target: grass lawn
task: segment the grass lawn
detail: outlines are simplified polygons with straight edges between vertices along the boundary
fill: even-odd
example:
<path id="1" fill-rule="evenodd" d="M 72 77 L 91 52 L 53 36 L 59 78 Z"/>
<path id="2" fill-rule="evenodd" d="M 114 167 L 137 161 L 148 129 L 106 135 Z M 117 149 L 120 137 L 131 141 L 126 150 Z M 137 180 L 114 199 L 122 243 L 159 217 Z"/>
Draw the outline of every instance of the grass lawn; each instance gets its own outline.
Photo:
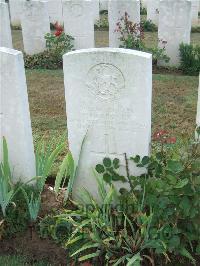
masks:
<path id="1" fill-rule="evenodd" d="M 152 119 L 152 130 L 154 131 L 160 128 L 163 128 L 168 130 L 174 134 L 179 135 L 183 133 L 191 133 L 194 131 L 196 112 L 197 98 L 198 82 L 198 78 L 192 76 L 155 74 L 153 77 L 153 96 Z M 42 136 L 50 137 L 54 136 L 56 139 L 66 133 L 66 118 L 64 92 L 64 87 L 63 74 L 62 70 L 27 70 L 26 72 L 29 96 L 33 133 L 36 140 Z"/>

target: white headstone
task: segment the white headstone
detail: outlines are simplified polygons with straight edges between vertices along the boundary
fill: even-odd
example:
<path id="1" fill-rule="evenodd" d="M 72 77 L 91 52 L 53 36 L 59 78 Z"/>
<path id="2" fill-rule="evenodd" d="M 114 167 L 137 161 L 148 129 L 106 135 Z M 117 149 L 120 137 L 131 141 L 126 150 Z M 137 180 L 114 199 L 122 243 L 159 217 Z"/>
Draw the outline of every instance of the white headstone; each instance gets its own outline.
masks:
<path id="1" fill-rule="evenodd" d="M 1 144 L 0 161 L 2 161 L 2 137 L 5 136 L 8 146 L 10 163 L 13 173 L 14 181 L 18 181 L 20 179 L 23 181 L 27 181 L 34 177 L 35 177 L 35 161 L 33 143 L 31 126 L 27 90 L 23 57 L 22 52 L 7 48 L 0 47 L 0 130 L 0 140 Z"/>
<path id="2" fill-rule="evenodd" d="M 108 9 L 108 1 L 110 0 L 100 0 L 99 3 L 100 7 L 100 11 L 107 11 Z"/>
<path id="3" fill-rule="evenodd" d="M 63 22 L 62 7 L 62 0 L 48 0 L 48 11 L 50 19 L 50 22 L 54 24 L 57 22 L 60 24 L 64 23 Z"/>
<path id="4" fill-rule="evenodd" d="M 70 35 L 75 38 L 74 43 L 75 50 L 76 49 L 90 48 L 94 47 L 94 6 L 92 1 L 90 0 L 84 0 L 86 1 L 78 0 L 63 0 L 63 13 L 64 25 L 65 33 Z"/>
<path id="5" fill-rule="evenodd" d="M 45 34 L 50 32 L 50 25 L 48 11 L 47 2 L 43 1 L 28 1 L 24 3 L 22 11 L 21 20 L 23 38 L 24 48 L 25 53 L 29 54 L 30 55 L 36 54 L 44 51 L 46 47 Z"/>
<path id="6" fill-rule="evenodd" d="M 92 0 L 93 4 L 94 16 L 94 22 L 98 21 L 100 19 L 99 8 L 99 0 Z"/>
<path id="7" fill-rule="evenodd" d="M 147 20 L 151 20 L 154 24 L 158 25 L 159 15 L 159 1 L 161 0 L 149 0 L 147 3 Z"/>
<path id="8" fill-rule="evenodd" d="M 125 167 L 124 152 L 129 157 L 138 154 L 142 156 L 149 154 L 150 143 L 151 139 L 151 105 L 152 83 L 152 55 L 138 51 L 115 48 L 102 48 L 98 49 L 90 49 L 71 52 L 64 55 L 64 69 L 65 91 L 67 114 L 67 120 L 69 147 L 77 164 L 81 147 L 84 137 L 86 138 L 83 144 L 82 154 L 77 178 L 74 185 L 74 196 L 78 197 L 78 190 L 83 187 L 87 188 L 90 192 L 97 196 L 97 184 L 92 171 L 96 164 L 101 163 L 104 157 L 117 158 L 121 160 L 121 170 L 124 171 Z M 135 176 L 141 172 L 134 165 L 130 163 L 130 169 Z"/>
<path id="9" fill-rule="evenodd" d="M 14 26 L 20 26 L 21 24 L 21 20 L 22 6 L 25 1 L 26 0 L 9 0 L 10 15 L 11 19 L 11 25 Z"/>
<path id="10" fill-rule="evenodd" d="M 10 24 L 9 12 L 8 8 L 8 4 L 6 3 L 0 2 L 0 47 L 5 47 L 12 48 L 12 38 Z"/>
<path id="11" fill-rule="evenodd" d="M 199 0 L 191 0 L 192 4 L 192 23 L 194 24 L 198 24 L 199 22 L 198 14 L 199 10 L 199 6 L 200 6 Z"/>
<path id="12" fill-rule="evenodd" d="M 160 48 L 166 47 L 166 53 L 170 58 L 169 64 L 161 61 L 160 60 L 159 65 L 166 65 L 175 66 L 179 65 L 180 61 L 179 54 L 179 46 L 182 42 L 188 44 L 190 43 L 191 21 L 191 1 L 187 0 L 175 0 L 173 1 L 169 0 L 160 0 L 159 19 L 158 35 L 159 43 Z M 166 41 L 166 44 L 161 41 Z"/>
<path id="13" fill-rule="evenodd" d="M 117 25 L 116 25 L 119 21 L 121 17 L 125 15 L 125 12 L 127 12 L 129 16 L 129 20 L 135 23 L 139 24 L 140 22 L 140 1 L 138 0 L 110 0 L 108 4 L 109 27 L 109 46 L 112 47 L 117 47 L 117 49 L 120 45 L 120 43 L 119 36 L 120 38 L 120 33 L 116 32 Z"/>
<path id="14" fill-rule="evenodd" d="M 141 0 L 142 6 L 145 8 L 147 8 L 148 0 Z"/>

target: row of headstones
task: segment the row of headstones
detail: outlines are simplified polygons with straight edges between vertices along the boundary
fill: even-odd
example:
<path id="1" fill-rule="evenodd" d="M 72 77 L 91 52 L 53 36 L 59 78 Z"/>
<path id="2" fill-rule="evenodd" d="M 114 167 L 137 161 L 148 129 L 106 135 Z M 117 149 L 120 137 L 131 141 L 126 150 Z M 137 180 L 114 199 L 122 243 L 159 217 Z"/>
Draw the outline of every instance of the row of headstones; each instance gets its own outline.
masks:
<path id="1" fill-rule="evenodd" d="M 147 20 L 151 20 L 154 24 L 158 25 L 159 21 L 159 13 L 160 7 L 159 9 L 160 1 L 161 0 L 142 0 L 142 4 L 147 10 Z M 191 0 L 192 4 L 192 22 L 193 24 L 197 24 L 199 23 L 198 12 L 200 12 L 200 0 Z"/>
<path id="2" fill-rule="evenodd" d="M 48 12 L 49 14 L 51 24 L 52 23 L 58 22 L 62 24 L 63 22 L 62 2 L 62 0 L 44 0 L 47 1 Z M 24 0 L 9 0 L 10 11 L 11 21 L 11 25 L 16 26 L 20 26 L 21 24 L 21 18 L 20 20 L 21 14 L 21 9 L 20 2 L 26 1 Z M 99 11 L 103 11 L 108 9 L 108 0 L 92 0 L 94 4 Z M 96 17 L 96 19 L 99 19 L 99 12 L 97 12 Z M 5 2 L 5 0 L 0 0 L 3 1 Z"/>
<path id="3" fill-rule="evenodd" d="M 81 154 L 78 176 L 75 182 L 75 195 L 78 195 L 77 189 L 82 187 L 86 188 L 96 196 L 97 190 L 97 186 L 91 169 L 105 157 L 116 158 L 120 159 L 123 171 L 126 165 L 123 152 L 126 152 L 128 157 L 138 154 L 142 156 L 149 155 L 150 151 L 151 133 L 152 75 L 152 56 L 147 53 L 117 48 L 93 48 L 95 49 L 79 50 L 65 54 L 63 70 L 64 70 L 65 92 L 67 115 L 68 138 L 69 146 L 75 161 L 77 163 Z M 7 48 L 0 47 L 0 141 L 5 136 L 8 144 L 10 164 L 16 181 L 20 179 L 26 181 L 35 176 L 35 160 L 26 81 L 23 58 L 22 52 Z M 199 88 L 197 123 L 200 127 L 200 86 Z M 136 167 L 132 166 L 131 170 L 136 175 L 140 173 Z M 0 150 L 0 162 L 2 159 L 2 150 Z"/>
<path id="4" fill-rule="evenodd" d="M 160 40 L 158 46 L 162 48 L 166 47 L 166 52 L 170 59 L 169 65 L 174 66 L 179 64 L 179 43 L 190 43 L 191 19 L 191 1 L 187 0 L 161 0 L 159 8 L 159 16 L 158 39 Z M 94 39 L 94 19 L 97 9 L 91 0 L 85 1 L 75 0 L 62 0 L 64 24 L 65 32 L 75 38 L 74 43 L 75 49 L 91 48 L 95 46 Z M 50 24 L 47 6 L 47 2 L 34 0 L 35 1 L 25 1 L 21 7 L 21 21 L 24 46 L 25 53 L 32 55 L 44 51 L 46 45 L 44 37 L 46 33 L 50 32 Z M 119 47 L 120 43 L 120 33 L 116 31 L 116 24 L 124 13 L 128 11 L 131 20 L 135 23 L 140 23 L 140 0 L 127 0 L 120 1 L 110 0 L 108 5 L 109 19 L 109 47 Z M 12 47 L 11 34 L 9 21 L 8 8 L 5 3 L 0 3 L 0 8 L 1 18 L 0 25 L 4 25 L 0 29 L 0 46 Z M 160 65 L 165 65 L 166 63 L 159 61 Z"/>
<path id="5" fill-rule="evenodd" d="M 48 3 L 48 9 L 50 20 L 51 23 L 55 23 L 57 20 L 59 23 L 63 23 L 62 4 L 62 0 L 46 0 Z M 159 4 L 160 0 L 141 0 L 143 6 L 147 8 L 147 20 L 150 20 L 157 25 L 158 25 L 159 13 Z M 21 12 L 20 3 L 19 5 L 20 0 L 9 0 L 10 7 L 11 23 L 14 26 L 20 26 L 20 16 Z M 200 10 L 200 0 L 191 0 L 192 4 L 192 23 L 195 23 L 194 24 L 198 23 L 198 13 Z M 108 10 L 108 0 L 91 0 L 96 3 L 99 10 L 99 11 Z M 97 20 L 99 17 L 99 12 L 97 12 Z M 6 1 L 4 0 L 0 0 L 4 2 Z"/>

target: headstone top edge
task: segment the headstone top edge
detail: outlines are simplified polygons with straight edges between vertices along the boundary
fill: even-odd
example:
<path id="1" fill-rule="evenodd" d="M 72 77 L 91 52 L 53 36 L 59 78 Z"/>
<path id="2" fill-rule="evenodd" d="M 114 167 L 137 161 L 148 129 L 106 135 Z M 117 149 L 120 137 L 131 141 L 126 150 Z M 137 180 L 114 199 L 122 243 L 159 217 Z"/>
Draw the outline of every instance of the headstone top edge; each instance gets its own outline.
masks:
<path id="1" fill-rule="evenodd" d="M 5 47 L 0 47 L 0 53 L 6 53 L 12 55 L 18 55 L 22 54 L 22 52 L 17 50 Z"/>
<path id="2" fill-rule="evenodd" d="M 152 59 L 152 54 L 135 50 L 119 48 L 90 48 L 88 49 L 82 49 L 66 53 L 63 57 L 65 57 L 64 58 L 72 55 L 94 53 L 103 53 L 101 52 L 108 53 L 113 53 L 126 54 L 138 56 L 149 59 Z"/>

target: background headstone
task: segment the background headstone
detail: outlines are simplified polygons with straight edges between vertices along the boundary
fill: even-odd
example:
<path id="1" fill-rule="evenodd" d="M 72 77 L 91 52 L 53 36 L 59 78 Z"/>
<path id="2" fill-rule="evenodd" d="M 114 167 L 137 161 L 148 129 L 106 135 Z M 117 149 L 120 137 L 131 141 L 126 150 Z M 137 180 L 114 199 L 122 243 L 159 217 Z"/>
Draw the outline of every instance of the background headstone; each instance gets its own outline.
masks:
<path id="1" fill-rule="evenodd" d="M 84 0 L 86 1 L 78 0 L 63 0 L 63 13 L 64 25 L 65 33 L 70 35 L 75 38 L 74 43 L 75 50 L 76 49 L 90 48 L 94 47 L 94 6 L 92 1 L 90 0 Z"/>
<path id="2" fill-rule="evenodd" d="M 118 48 L 120 44 L 120 39 L 119 41 L 120 34 L 117 32 L 115 32 L 117 25 L 116 25 L 120 18 L 125 15 L 125 12 L 127 12 L 129 16 L 129 20 L 135 23 L 139 24 L 140 22 L 140 1 L 138 0 L 110 0 L 108 4 L 108 9 L 109 29 L 109 46 Z"/>
<path id="3" fill-rule="evenodd" d="M 27 90 L 23 57 L 22 52 L 7 48 L 0 47 L 0 145 L 1 143 L 0 161 L 2 161 L 2 136 L 6 138 L 8 146 L 11 169 L 13 172 L 14 181 L 18 181 L 20 179 L 25 182 L 35 177 L 35 161 L 33 143 L 31 126 Z"/>
<path id="4" fill-rule="evenodd" d="M 50 22 L 54 24 L 57 22 L 60 24 L 63 24 L 62 6 L 62 0 L 48 0 L 48 11 L 50 19 Z"/>
<path id="5" fill-rule="evenodd" d="M 199 7 L 200 5 L 199 0 L 191 0 L 192 4 L 192 23 L 196 25 L 196 23 L 197 25 L 199 21 L 198 17 Z"/>
<path id="6" fill-rule="evenodd" d="M 21 19 L 22 30 L 24 49 L 25 52 L 30 55 L 36 54 L 44 51 L 46 47 L 45 34 L 50 32 L 50 24 L 49 19 L 47 2 L 43 1 L 28 1 L 23 4 Z"/>
<path id="7" fill-rule="evenodd" d="M 147 20 L 151 20 L 154 24 L 158 25 L 159 15 L 159 1 L 161 0 L 149 0 L 147 3 Z"/>
<path id="8" fill-rule="evenodd" d="M 99 0 L 100 10 L 100 11 L 104 11 L 108 10 L 108 1 L 110 0 Z"/>
<path id="9" fill-rule="evenodd" d="M 5 47 L 12 48 L 12 39 L 10 23 L 9 12 L 8 8 L 8 4 L 6 3 L 0 2 L 0 47 Z"/>
<path id="10" fill-rule="evenodd" d="M 98 49 L 90 49 L 72 52 L 68 53 L 64 55 L 64 72 L 68 135 L 69 147 L 77 164 L 82 142 L 85 136 L 86 138 L 83 146 L 78 175 L 74 185 L 74 193 L 75 197 L 79 194 L 78 190 L 83 187 L 87 188 L 94 196 L 97 196 L 97 183 L 92 171 L 96 164 L 101 163 L 104 157 L 117 158 L 121 159 L 121 170 L 124 171 L 125 167 L 124 152 L 129 157 L 138 154 L 142 156 L 149 154 L 151 135 L 151 111 L 152 77 L 152 55 L 134 50 L 103 48 Z M 130 169 L 133 175 L 141 174 L 141 169 L 138 169 L 130 162 Z"/>
<path id="11" fill-rule="evenodd" d="M 22 10 L 22 6 L 25 1 L 26 0 L 9 0 L 10 15 L 11 19 L 11 25 L 13 26 L 17 26 L 17 27 L 21 25 L 21 18 Z"/>
<path id="12" fill-rule="evenodd" d="M 187 0 L 173 0 L 175 1 L 167 0 L 160 0 L 159 16 L 158 39 L 160 40 L 158 45 L 162 48 L 166 46 L 166 53 L 170 58 L 169 64 L 162 61 L 159 62 L 159 65 L 166 65 L 175 66 L 179 65 L 180 61 L 179 52 L 179 46 L 182 42 L 188 44 L 190 43 L 191 21 L 191 1 Z M 166 44 L 161 41 L 166 41 Z"/>

